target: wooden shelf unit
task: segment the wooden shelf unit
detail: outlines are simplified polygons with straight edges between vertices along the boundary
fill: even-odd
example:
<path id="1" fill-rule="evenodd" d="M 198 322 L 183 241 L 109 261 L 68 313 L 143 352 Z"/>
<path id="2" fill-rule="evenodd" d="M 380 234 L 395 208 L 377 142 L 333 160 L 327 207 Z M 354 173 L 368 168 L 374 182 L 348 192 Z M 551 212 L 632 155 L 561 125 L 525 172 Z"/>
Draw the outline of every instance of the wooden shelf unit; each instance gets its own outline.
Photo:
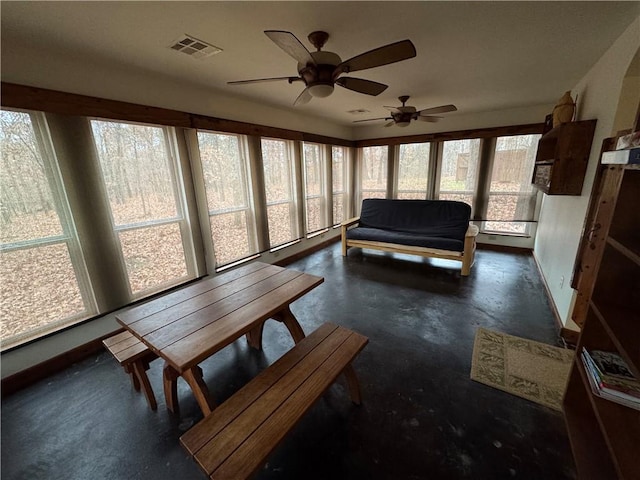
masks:
<path id="1" fill-rule="evenodd" d="M 599 239 L 602 246 L 586 317 L 578 343 L 576 355 L 564 400 L 565 417 L 579 478 L 640 480 L 640 411 L 593 395 L 580 355 L 581 349 L 613 351 L 618 353 L 630 367 L 636 377 L 640 379 L 640 254 L 640 210 L 637 205 L 640 194 L 640 168 L 634 166 L 616 165 L 607 167 L 604 175 L 609 178 L 604 184 L 599 201 L 608 203 L 608 218 L 599 217 Z"/>
<path id="2" fill-rule="evenodd" d="M 588 120 L 562 124 L 545 133 L 539 140 L 532 182 L 535 187 L 549 195 L 581 195 L 583 183 L 588 163 L 595 128 L 596 120 Z"/>

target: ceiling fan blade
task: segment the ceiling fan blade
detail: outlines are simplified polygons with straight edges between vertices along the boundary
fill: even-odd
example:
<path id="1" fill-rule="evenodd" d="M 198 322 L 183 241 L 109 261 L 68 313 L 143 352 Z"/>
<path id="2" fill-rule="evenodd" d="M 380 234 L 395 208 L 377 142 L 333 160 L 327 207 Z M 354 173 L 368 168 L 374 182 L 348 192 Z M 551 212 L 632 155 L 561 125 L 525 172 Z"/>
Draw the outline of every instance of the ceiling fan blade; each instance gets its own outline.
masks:
<path id="1" fill-rule="evenodd" d="M 395 121 L 391 121 L 384 125 L 384 127 L 390 127 L 394 125 L 395 125 Z"/>
<path id="2" fill-rule="evenodd" d="M 409 40 L 405 40 L 394 43 L 366 52 L 343 62 L 335 68 L 338 73 L 352 72 L 377 67 L 405 60 L 416 56 L 416 51 L 413 43 Z"/>
<path id="3" fill-rule="evenodd" d="M 385 108 L 389 110 L 390 112 L 395 113 L 401 113 L 401 112 L 397 107 L 387 106 L 382 107 Z"/>
<path id="4" fill-rule="evenodd" d="M 316 63 L 311 54 L 301 42 L 290 32 L 284 31 L 268 30 L 264 32 L 275 44 L 300 63 L 304 65 L 311 64 L 315 65 Z"/>
<path id="5" fill-rule="evenodd" d="M 309 91 L 309 87 L 306 87 L 296 99 L 294 102 L 293 106 L 298 106 L 306 104 L 312 99 L 312 96 Z"/>
<path id="6" fill-rule="evenodd" d="M 226 83 L 230 85 L 245 84 L 277 81 L 286 80 L 290 83 L 297 81 L 302 81 L 302 79 L 298 77 L 271 77 L 273 78 L 252 79 L 250 80 L 232 81 Z"/>
<path id="7" fill-rule="evenodd" d="M 450 104 L 448 105 L 443 105 L 441 106 L 424 109 L 419 111 L 418 114 L 421 115 L 429 114 L 444 113 L 450 112 L 457 111 L 457 109 L 454 105 Z"/>
<path id="8" fill-rule="evenodd" d="M 374 121 L 382 120 L 386 120 L 389 118 L 383 117 L 379 118 L 367 119 L 353 121 L 352 123 L 356 123 Z"/>
<path id="9" fill-rule="evenodd" d="M 415 118 L 416 120 L 426 122 L 435 123 L 444 117 L 434 116 L 424 116 L 420 115 Z"/>
<path id="10" fill-rule="evenodd" d="M 358 78 L 348 77 L 337 78 L 335 83 L 350 90 L 365 94 L 374 96 L 378 95 L 388 88 L 387 85 L 372 81 Z"/>

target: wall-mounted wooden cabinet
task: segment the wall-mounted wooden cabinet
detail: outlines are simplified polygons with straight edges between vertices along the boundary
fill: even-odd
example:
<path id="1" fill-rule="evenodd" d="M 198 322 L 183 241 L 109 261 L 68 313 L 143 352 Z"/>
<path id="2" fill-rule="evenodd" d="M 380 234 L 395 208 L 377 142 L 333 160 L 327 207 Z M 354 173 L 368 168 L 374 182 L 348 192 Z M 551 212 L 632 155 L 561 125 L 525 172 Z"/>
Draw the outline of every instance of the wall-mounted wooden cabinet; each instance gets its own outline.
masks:
<path id="1" fill-rule="evenodd" d="M 562 124 L 545 133 L 539 141 L 532 182 L 535 187 L 549 195 L 581 195 L 583 183 L 587 167 L 595 128 L 596 120 L 587 120 Z"/>

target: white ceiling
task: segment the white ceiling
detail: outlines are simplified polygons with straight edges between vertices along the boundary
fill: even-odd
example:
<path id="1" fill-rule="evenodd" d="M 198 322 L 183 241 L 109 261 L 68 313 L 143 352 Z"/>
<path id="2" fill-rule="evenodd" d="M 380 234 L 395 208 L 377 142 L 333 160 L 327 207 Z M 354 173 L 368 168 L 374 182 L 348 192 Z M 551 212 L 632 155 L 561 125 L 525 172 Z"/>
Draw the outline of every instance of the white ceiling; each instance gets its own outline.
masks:
<path id="1" fill-rule="evenodd" d="M 180 80 L 185 85 L 193 84 L 265 104 L 331 120 L 338 124 L 351 125 L 353 120 L 387 116 L 383 105 L 398 105 L 398 95 L 411 95 L 410 104 L 420 109 L 452 103 L 460 109 L 454 115 L 554 104 L 563 92 L 572 88 L 640 12 L 640 2 L 310 2 L 26 2 L 2 1 L 1 5 L 2 51 L 19 44 L 59 49 L 81 56 Z M 304 86 L 300 83 L 275 82 L 236 86 L 227 86 L 226 81 L 296 75 L 296 61 L 279 48 L 262 32 L 268 29 L 291 31 L 313 52 L 306 35 L 315 30 L 324 30 L 331 35 L 324 49 L 339 54 L 343 60 L 372 49 L 407 38 L 415 44 L 417 57 L 402 62 L 359 72 L 353 76 L 388 84 L 389 88 L 377 98 L 338 88 L 331 97 L 293 108 L 293 102 Z M 201 61 L 167 48 L 170 44 L 185 33 L 222 48 L 223 52 Z M 347 111 L 364 108 L 371 113 L 355 116 Z"/>

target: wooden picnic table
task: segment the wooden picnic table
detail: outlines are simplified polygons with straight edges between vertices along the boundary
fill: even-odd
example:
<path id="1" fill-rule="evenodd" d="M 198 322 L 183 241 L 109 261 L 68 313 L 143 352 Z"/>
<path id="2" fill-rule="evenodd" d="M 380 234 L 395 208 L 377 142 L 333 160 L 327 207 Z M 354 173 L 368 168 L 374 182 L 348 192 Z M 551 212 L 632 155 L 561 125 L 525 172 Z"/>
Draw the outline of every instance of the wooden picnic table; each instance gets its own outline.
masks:
<path id="1" fill-rule="evenodd" d="M 163 371 L 163 382 L 167 407 L 173 412 L 177 411 L 177 377 L 182 376 L 191 388 L 198 403 L 205 416 L 212 412 L 215 405 L 210 396 L 198 364 L 245 334 L 251 347 L 261 348 L 263 327 L 266 320 L 272 318 L 285 324 L 296 344 L 306 336 L 290 308 L 290 304 L 323 282 L 323 278 L 301 272 L 259 262 L 255 262 L 234 270 L 193 283 L 188 286 L 133 308 L 116 316 L 117 321 L 166 362 Z"/>

